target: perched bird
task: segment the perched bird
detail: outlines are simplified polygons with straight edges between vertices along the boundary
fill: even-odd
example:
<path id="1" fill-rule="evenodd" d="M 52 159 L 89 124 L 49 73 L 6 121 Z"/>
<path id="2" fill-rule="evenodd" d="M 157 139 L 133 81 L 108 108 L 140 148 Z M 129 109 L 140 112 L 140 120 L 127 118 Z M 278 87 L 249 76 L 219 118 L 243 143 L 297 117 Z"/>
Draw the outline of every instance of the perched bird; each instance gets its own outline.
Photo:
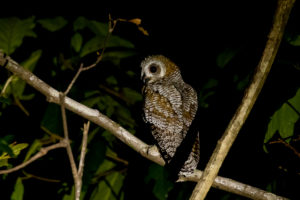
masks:
<path id="1" fill-rule="evenodd" d="M 145 58 L 141 64 L 141 78 L 144 83 L 143 89 L 144 103 L 143 109 L 144 113 L 144 121 L 150 126 L 152 134 L 155 140 L 164 160 L 168 164 L 171 162 L 178 148 L 183 142 L 194 119 L 198 108 L 197 94 L 193 88 L 183 81 L 179 67 L 167 58 L 161 55 L 156 55 Z M 178 176 L 188 176 L 192 174 L 196 168 L 199 161 L 200 154 L 199 141 L 199 134 L 197 132 L 189 148 L 185 148 L 189 151 L 185 159 L 179 169 Z"/>

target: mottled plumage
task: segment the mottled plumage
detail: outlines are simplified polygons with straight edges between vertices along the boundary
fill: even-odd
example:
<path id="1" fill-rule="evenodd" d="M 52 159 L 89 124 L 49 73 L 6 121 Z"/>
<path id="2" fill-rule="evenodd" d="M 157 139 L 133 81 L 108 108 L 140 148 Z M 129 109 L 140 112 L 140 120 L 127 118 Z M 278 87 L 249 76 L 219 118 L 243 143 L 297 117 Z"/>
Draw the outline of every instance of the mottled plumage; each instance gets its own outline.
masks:
<path id="1" fill-rule="evenodd" d="M 151 132 L 155 139 L 164 159 L 168 163 L 170 163 L 177 149 L 186 136 L 189 128 L 196 114 L 197 108 L 197 95 L 194 89 L 183 81 L 179 68 L 171 61 L 163 56 L 159 55 L 157 56 L 150 56 L 143 61 L 141 65 L 142 69 L 141 76 L 145 84 L 143 88 L 144 102 L 144 121 L 151 126 Z M 189 154 L 187 159 L 182 166 L 178 175 L 182 175 L 187 176 L 191 174 L 197 166 L 199 159 L 200 152 L 199 145 L 199 138 L 198 133 L 190 153 Z"/>

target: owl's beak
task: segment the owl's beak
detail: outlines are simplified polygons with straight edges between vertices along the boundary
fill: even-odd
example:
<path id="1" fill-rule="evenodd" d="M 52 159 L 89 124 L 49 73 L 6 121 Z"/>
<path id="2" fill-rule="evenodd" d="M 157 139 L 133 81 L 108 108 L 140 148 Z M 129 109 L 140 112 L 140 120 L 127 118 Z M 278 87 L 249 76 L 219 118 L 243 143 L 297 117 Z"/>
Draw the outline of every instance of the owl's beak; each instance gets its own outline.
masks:
<path id="1" fill-rule="evenodd" d="M 147 77 L 146 79 L 145 74 L 143 74 L 141 78 L 142 78 L 143 83 L 146 84 L 149 82 L 150 78 Z"/>

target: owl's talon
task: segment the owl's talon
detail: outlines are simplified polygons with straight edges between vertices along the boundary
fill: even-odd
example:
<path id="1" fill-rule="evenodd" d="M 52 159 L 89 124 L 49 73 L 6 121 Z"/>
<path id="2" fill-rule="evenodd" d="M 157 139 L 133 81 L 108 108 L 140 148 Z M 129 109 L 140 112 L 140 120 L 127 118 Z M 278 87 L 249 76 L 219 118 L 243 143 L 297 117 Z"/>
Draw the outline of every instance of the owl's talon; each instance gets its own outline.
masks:
<path id="1" fill-rule="evenodd" d="M 153 154 L 153 152 L 158 152 L 158 149 L 156 145 L 148 145 L 147 150 L 146 151 L 147 155 Z"/>

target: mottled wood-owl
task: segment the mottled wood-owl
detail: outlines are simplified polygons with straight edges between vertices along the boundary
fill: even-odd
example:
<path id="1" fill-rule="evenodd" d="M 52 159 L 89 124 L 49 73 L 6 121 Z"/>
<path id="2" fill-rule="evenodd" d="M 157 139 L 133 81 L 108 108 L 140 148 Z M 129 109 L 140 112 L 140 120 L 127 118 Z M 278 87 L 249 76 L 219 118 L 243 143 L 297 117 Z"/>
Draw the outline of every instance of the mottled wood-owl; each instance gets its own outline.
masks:
<path id="1" fill-rule="evenodd" d="M 144 101 L 144 105 L 143 109 L 144 113 L 144 121 L 150 126 L 152 134 L 161 153 L 163 158 L 168 165 L 171 161 L 179 147 L 183 142 L 194 119 L 198 108 L 197 94 L 191 86 L 183 81 L 179 67 L 169 59 L 161 55 L 156 55 L 145 58 L 141 64 L 141 78 L 144 83 L 143 91 Z M 193 173 L 199 161 L 200 152 L 199 143 L 199 135 L 198 131 L 196 136 L 193 140 L 190 148 L 185 148 L 189 151 L 185 159 L 179 169 L 178 176 L 188 176 Z"/>

